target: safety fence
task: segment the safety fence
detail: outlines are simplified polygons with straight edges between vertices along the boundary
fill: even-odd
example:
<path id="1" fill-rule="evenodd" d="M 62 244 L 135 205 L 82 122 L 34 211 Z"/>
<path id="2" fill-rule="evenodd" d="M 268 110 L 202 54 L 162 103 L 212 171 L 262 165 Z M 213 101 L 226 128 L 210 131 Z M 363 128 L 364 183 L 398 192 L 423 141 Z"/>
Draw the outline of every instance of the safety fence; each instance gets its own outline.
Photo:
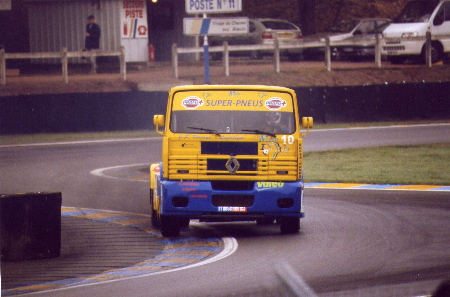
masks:
<path id="1" fill-rule="evenodd" d="M 0 97 L 0 135 L 50 133 L 147 130 L 154 130 L 152 119 L 155 114 L 163 114 L 166 110 L 168 91 L 126 91 L 126 92 L 51 94 Z M 424 120 L 450 120 L 450 101 L 448 97 L 450 82 L 418 82 L 416 83 L 399 83 L 375 85 L 330 87 L 326 86 L 312 87 L 294 87 L 301 109 L 299 117 L 308 116 L 314 117 L 315 123 L 336 123 L 394 121 L 398 122 Z"/>
<path id="2" fill-rule="evenodd" d="M 117 51 L 102 51 L 98 50 L 82 51 L 73 51 L 69 52 L 65 47 L 59 52 L 46 52 L 24 53 L 5 53 L 4 49 L 0 49 L 0 85 L 6 85 L 6 59 L 60 59 L 62 68 L 62 81 L 67 84 L 69 79 L 68 70 L 68 62 L 69 58 L 85 58 L 91 63 L 91 72 L 96 73 L 97 68 L 96 57 L 113 56 L 119 57 L 121 79 L 126 80 L 126 73 L 125 50 L 123 46 Z"/>
<path id="3" fill-rule="evenodd" d="M 373 41 L 363 40 L 350 40 L 332 41 L 329 35 L 317 41 L 304 41 L 297 44 L 284 44 L 280 42 L 276 34 L 273 44 L 236 45 L 230 45 L 225 41 L 221 46 L 208 46 L 208 53 L 222 53 L 223 57 L 223 64 L 225 77 L 230 75 L 230 62 L 229 58 L 230 52 L 269 51 L 273 52 L 274 72 L 281 73 L 280 62 L 280 58 L 282 50 L 295 49 L 324 48 L 325 68 L 331 72 L 331 64 L 332 48 L 339 47 L 353 46 L 358 47 L 374 48 L 374 58 L 376 67 L 381 67 L 382 56 L 381 53 L 383 39 L 381 34 L 377 34 Z M 181 54 L 199 54 L 204 52 L 204 47 L 178 47 L 177 44 L 172 44 L 172 60 L 173 74 L 175 78 L 179 78 L 179 69 L 178 56 Z M 429 31 L 425 37 L 411 37 L 407 38 L 409 40 L 413 39 L 420 42 L 425 42 L 426 53 L 425 55 L 427 67 L 432 67 L 432 46 L 433 37 Z"/>

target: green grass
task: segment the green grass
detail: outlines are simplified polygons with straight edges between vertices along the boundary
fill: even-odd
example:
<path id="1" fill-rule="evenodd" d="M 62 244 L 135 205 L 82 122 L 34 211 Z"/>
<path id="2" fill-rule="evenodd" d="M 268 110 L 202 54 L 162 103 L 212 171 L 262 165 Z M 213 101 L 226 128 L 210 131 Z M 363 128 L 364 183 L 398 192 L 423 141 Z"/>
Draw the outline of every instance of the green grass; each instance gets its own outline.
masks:
<path id="1" fill-rule="evenodd" d="M 314 152 L 308 152 L 304 154 L 304 174 L 306 182 L 349 182 L 374 184 L 435 185 L 450 185 L 450 143 L 438 144 L 411 146 L 392 146 L 341 150 Z"/>
<path id="2" fill-rule="evenodd" d="M 306 182 L 347 182 L 377 184 L 395 184 L 450 185 L 450 143 L 438 144 L 414 146 L 396 146 L 380 147 L 305 153 L 304 172 Z M 153 130 L 139 131 L 102 132 L 94 133 L 66 133 L 19 135 L 0 135 L 0 145 L 67 141 L 88 140 L 97 140 L 115 138 L 142 138 L 160 136 Z M 381 123 L 354 123 L 317 125 L 314 129 L 344 128 L 349 127 L 378 126 L 414 124 L 423 124 L 431 122 L 385 122 Z"/>

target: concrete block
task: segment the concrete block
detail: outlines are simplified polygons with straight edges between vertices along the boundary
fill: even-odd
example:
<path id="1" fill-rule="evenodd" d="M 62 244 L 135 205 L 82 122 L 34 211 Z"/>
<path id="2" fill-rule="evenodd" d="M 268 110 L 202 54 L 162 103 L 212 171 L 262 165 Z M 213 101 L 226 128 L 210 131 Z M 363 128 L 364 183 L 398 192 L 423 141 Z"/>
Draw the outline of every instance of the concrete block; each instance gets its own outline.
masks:
<path id="1" fill-rule="evenodd" d="M 12 194 L 0 194 L 0 212 L 1 234 L 1 261 L 11 261 L 59 257 L 61 248 L 61 214 L 62 196 L 60 192 L 38 192 L 36 193 Z"/>

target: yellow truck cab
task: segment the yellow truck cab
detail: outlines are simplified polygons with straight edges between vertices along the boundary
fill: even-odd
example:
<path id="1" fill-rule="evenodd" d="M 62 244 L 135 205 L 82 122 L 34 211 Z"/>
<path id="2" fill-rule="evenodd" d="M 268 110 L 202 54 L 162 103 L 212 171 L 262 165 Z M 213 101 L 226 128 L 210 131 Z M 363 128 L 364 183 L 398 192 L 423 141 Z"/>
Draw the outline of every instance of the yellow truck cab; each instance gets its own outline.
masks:
<path id="1" fill-rule="evenodd" d="M 150 201 L 152 212 L 152 224 L 156 227 L 160 227 L 163 236 L 179 236 L 181 226 L 189 225 L 189 219 L 198 219 L 202 221 L 237 221 L 278 222 L 282 233 L 297 233 L 300 228 L 300 218 L 304 217 L 303 206 L 303 178 L 302 173 L 303 143 L 296 95 L 294 91 L 283 87 L 248 85 L 192 85 L 172 88 L 169 93 L 166 115 L 154 115 L 154 123 L 158 132 L 163 135 L 161 163 L 150 165 Z M 302 122 L 303 127 L 309 130 L 313 124 L 312 117 L 303 117 Z"/>

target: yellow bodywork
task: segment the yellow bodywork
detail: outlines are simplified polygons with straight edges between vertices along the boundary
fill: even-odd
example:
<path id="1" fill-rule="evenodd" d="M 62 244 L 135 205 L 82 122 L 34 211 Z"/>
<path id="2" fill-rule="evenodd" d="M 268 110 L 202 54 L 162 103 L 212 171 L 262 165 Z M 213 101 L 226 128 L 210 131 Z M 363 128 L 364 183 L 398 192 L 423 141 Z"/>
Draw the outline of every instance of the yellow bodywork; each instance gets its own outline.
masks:
<path id="1" fill-rule="evenodd" d="M 303 141 L 301 137 L 305 135 L 301 133 L 296 93 L 292 90 L 284 87 L 250 85 L 246 86 L 238 85 L 194 85 L 171 88 L 168 99 L 166 115 L 154 115 L 154 123 L 158 132 L 164 136 L 162 150 L 162 174 L 161 178 L 173 180 L 243 180 L 279 182 L 286 181 L 296 181 L 302 178 Z M 260 133 L 243 133 L 242 128 L 227 127 L 227 133 L 217 132 L 213 130 L 175 132 L 181 125 L 173 115 L 174 113 L 192 111 L 192 121 L 199 120 L 194 126 L 201 127 L 203 118 L 199 116 L 209 112 L 220 111 L 227 112 L 231 115 L 249 111 L 255 111 L 266 112 L 275 111 L 279 114 L 294 115 L 289 133 L 278 133 L 271 135 Z M 222 153 L 204 153 L 202 147 L 211 143 L 218 146 L 225 142 L 258 147 L 252 153 L 233 156 Z M 312 118 L 302 118 L 302 126 L 309 130 L 313 124 Z M 157 169 L 152 164 L 151 171 L 150 188 L 155 189 L 153 170 Z M 243 163 L 257 164 L 252 168 L 235 167 Z M 242 119 L 239 120 L 251 122 L 258 120 L 250 117 Z M 222 163 L 226 166 L 211 166 L 212 163 Z M 212 126 L 220 124 L 218 120 L 208 125 Z M 164 125 L 164 132 L 158 129 Z"/>

